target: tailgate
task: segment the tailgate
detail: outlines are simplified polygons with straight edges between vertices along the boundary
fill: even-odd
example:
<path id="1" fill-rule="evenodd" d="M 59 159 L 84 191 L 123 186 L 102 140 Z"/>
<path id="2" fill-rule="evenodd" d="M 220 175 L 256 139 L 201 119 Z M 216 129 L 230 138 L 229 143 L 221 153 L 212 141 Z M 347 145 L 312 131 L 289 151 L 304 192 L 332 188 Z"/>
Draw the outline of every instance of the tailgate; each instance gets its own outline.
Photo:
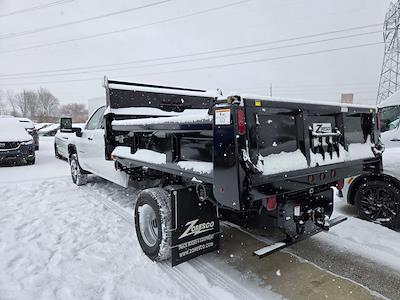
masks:
<path id="1" fill-rule="evenodd" d="M 249 136 L 249 156 L 252 161 L 264 175 L 269 175 L 353 161 L 375 158 L 374 151 L 379 135 L 375 121 L 376 110 L 372 108 L 351 106 L 331 105 L 321 105 L 305 103 L 299 103 L 280 101 L 262 101 L 255 99 L 245 99 L 246 113 L 246 120 Z"/>

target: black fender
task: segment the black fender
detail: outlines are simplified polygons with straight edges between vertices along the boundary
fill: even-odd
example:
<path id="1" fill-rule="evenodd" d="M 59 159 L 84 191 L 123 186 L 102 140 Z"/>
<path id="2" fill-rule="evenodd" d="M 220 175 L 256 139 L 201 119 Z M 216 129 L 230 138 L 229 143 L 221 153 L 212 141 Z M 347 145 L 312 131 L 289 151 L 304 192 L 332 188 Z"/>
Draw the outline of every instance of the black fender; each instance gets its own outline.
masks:
<path id="1" fill-rule="evenodd" d="M 400 190 L 400 181 L 396 178 L 390 175 L 383 173 L 370 173 L 372 174 L 362 175 L 354 179 L 349 188 L 347 195 L 347 202 L 352 205 L 355 205 L 355 195 L 357 190 L 361 185 L 367 181 L 371 181 L 374 180 L 387 182 L 388 184 L 392 184 L 399 188 Z"/>

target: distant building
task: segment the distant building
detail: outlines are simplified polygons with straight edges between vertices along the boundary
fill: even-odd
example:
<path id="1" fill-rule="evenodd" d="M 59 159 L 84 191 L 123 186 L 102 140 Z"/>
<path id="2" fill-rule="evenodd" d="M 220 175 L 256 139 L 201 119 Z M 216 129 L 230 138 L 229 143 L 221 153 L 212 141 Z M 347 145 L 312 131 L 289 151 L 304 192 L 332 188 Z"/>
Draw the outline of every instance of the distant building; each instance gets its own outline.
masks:
<path id="1" fill-rule="evenodd" d="M 88 99 L 88 108 L 89 118 L 92 114 L 92 113 L 100 107 L 104 105 L 106 105 L 106 100 L 105 96 L 100 96 L 102 97 L 99 97 Z"/>
<path id="2" fill-rule="evenodd" d="M 346 94 L 341 94 L 341 103 L 343 103 L 352 104 L 354 100 L 354 94 L 352 93 L 344 93 Z"/>

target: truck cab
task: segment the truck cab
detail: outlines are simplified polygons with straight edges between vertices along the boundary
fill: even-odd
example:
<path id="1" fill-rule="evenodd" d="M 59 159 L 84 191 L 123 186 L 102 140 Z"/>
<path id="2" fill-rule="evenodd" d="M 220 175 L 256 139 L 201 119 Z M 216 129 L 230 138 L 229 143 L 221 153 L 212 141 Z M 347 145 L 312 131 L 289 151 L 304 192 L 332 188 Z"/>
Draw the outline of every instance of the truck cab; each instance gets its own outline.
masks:
<path id="1" fill-rule="evenodd" d="M 95 110 L 81 131 L 80 128 L 74 128 L 76 137 L 69 142 L 68 149 L 68 157 L 71 163 L 71 172 L 74 183 L 86 183 L 88 174 L 94 174 L 107 180 L 125 187 L 128 187 L 129 176 L 125 173 L 115 169 L 114 162 L 105 159 L 105 142 L 104 137 L 105 133 L 104 124 L 104 120 L 105 106 L 102 106 Z M 72 123 L 71 125 L 71 132 L 72 130 Z"/>

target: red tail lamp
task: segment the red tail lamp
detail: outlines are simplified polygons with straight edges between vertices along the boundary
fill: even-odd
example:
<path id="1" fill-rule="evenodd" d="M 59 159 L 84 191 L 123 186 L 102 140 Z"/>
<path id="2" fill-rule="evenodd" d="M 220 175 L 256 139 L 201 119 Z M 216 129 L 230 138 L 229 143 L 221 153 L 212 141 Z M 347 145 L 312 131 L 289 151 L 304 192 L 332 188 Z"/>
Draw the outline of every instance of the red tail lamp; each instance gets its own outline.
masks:
<path id="1" fill-rule="evenodd" d="M 266 205 L 267 211 L 274 211 L 277 207 L 277 196 L 273 195 L 275 196 L 271 196 L 266 199 Z"/>

